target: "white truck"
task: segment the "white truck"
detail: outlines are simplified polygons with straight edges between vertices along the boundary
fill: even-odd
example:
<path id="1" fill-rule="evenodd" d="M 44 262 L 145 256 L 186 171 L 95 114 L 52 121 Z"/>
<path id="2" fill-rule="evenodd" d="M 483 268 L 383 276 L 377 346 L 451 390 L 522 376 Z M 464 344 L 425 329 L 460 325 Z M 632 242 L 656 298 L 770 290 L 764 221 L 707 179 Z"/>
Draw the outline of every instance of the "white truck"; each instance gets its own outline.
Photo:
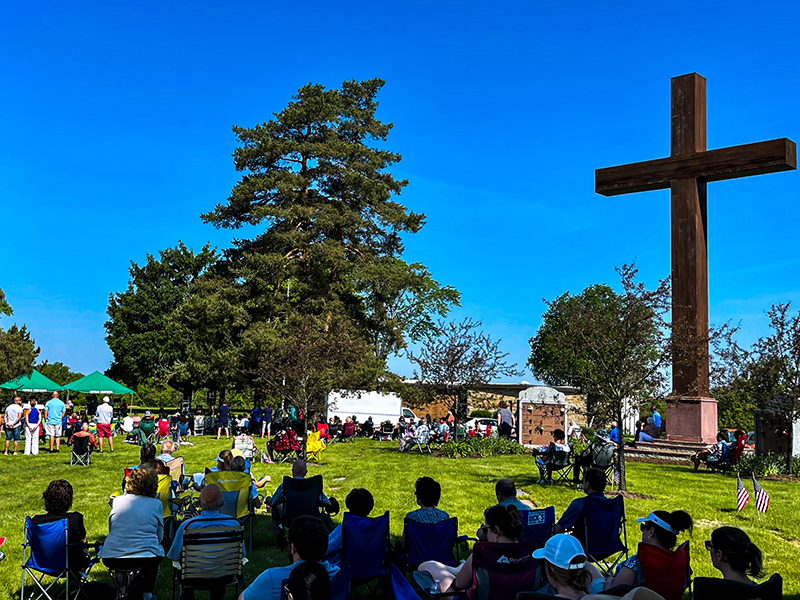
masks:
<path id="1" fill-rule="evenodd" d="M 371 417 L 377 429 L 381 423 L 388 420 L 395 424 L 402 415 L 407 420 L 413 417 L 416 421 L 416 414 L 408 408 L 402 406 L 402 399 L 395 394 L 370 391 L 350 391 L 342 390 L 329 392 L 326 397 L 326 420 L 337 416 L 343 421 L 348 417 L 355 416 L 358 422 L 362 423 Z"/>

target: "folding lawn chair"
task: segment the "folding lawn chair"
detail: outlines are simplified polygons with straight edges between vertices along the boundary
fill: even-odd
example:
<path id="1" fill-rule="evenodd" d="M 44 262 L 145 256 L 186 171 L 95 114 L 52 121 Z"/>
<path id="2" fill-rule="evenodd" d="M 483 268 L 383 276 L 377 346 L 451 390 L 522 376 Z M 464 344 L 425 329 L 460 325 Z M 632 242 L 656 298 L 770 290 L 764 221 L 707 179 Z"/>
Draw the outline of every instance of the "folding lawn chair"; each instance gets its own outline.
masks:
<path id="1" fill-rule="evenodd" d="M 252 437 L 245 434 L 234 437 L 233 448 L 241 451 L 244 458 L 249 460 L 256 456 L 257 450 L 255 442 Z"/>
<path id="2" fill-rule="evenodd" d="M 552 535 L 552 529 L 555 522 L 555 506 L 549 506 L 549 507 L 518 511 L 523 525 L 523 530 L 522 539 L 527 540 L 537 540 L 544 544 Z"/>
<path id="3" fill-rule="evenodd" d="M 409 439 L 409 442 L 417 444 L 415 445 L 421 454 L 423 451 L 423 446 L 428 449 L 429 454 L 432 452 L 429 441 L 430 441 L 430 431 L 427 427 L 420 430 L 422 431 L 418 430 L 414 437 Z"/>
<path id="4" fill-rule="evenodd" d="M 379 517 L 360 517 L 348 512 L 344 514 L 342 526 L 342 549 L 341 566 L 346 570 L 351 597 L 359 591 L 355 588 L 367 586 L 368 591 L 365 598 L 371 598 L 375 592 L 375 587 L 370 588 L 369 584 L 375 582 L 388 584 L 388 576 L 390 572 L 390 564 L 387 558 L 389 547 L 389 529 L 390 517 L 388 511 Z"/>
<path id="5" fill-rule="evenodd" d="M 71 439 L 71 443 L 70 466 L 77 465 L 86 466 L 90 466 L 91 459 L 90 436 L 73 436 Z"/>
<path id="6" fill-rule="evenodd" d="M 321 455 L 326 447 L 324 442 L 320 438 L 321 434 L 320 430 L 309 434 L 306 440 L 306 460 L 315 462 L 319 464 L 321 459 Z"/>
<path id="7" fill-rule="evenodd" d="M 38 525 L 30 517 L 26 517 L 24 528 L 24 539 L 21 568 L 22 572 L 20 595 L 21 600 L 44 598 L 52 600 L 61 594 L 55 594 L 54 586 L 62 579 L 64 580 L 64 599 L 73 600 L 78 597 L 85 582 L 89 571 L 100 560 L 95 556 L 82 572 L 69 566 L 69 548 L 77 546 L 97 548 L 97 545 L 75 544 L 68 544 L 67 519 Z M 26 574 L 33 579 L 34 586 L 27 599 L 25 593 Z"/>
<path id="8" fill-rule="evenodd" d="M 174 489 L 172 476 L 165 474 L 163 475 L 158 475 L 158 483 L 156 497 L 162 504 L 162 516 L 164 524 L 165 537 L 170 540 L 175 528 L 176 514 L 181 503 L 177 501 L 176 495 Z"/>
<path id="9" fill-rule="evenodd" d="M 391 441 L 392 436 L 393 434 L 394 428 L 391 423 L 382 423 L 379 432 L 378 437 L 380 441 Z"/>
<path id="10" fill-rule="evenodd" d="M 220 471 L 206 473 L 204 479 L 204 485 L 213 483 L 219 486 L 223 496 L 223 505 L 219 511 L 235 518 L 244 525 L 244 521 L 249 521 L 249 543 L 252 548 L 253 536 L 253 524 L 255 512 L 252 495 L 252 482 L 250 474 L 234 471 Z"/>
<path id="11" fill-rule="evenodd" d="M 194 527 L 185 529 L 183 535 L 183 545 L 181 549 L 180 567 L 173 569 L 173 600 L 181 597 L 184 591 L 209 590 L 218 586 L 235 586 L 234 598 L 239 598 L 239 589 L 244 587 L 242 570 L 243 566 L 243 543 L 244 535 L 242 526 L 220 526 L 201 528 Z"/>
<path id="12" fill-rule="evenodd" d="M 681 600 L 685 590 L 690 587 L 691 581 L 689 542 L 684 542 L 674 551 L 661 548 L 651 544 L 639 543 L 637 556 L 646 587 L 661 595 L 666 600 Z"/>
<path id="13" fill-rule="evenodd" d="M 605 473 L 606 479 L 607 486 L 612 486 L 612 475 L 614 468 L 614 456 L 615 446 L 612 442 L 601 444 L 594 442 L 591 447 L 591 457 L 592 461 L 589 467 L 583 468 L 583 476 L 589 468 L 596 468 L 601 470 Z"/>
<path id="14" fill-rule="evenodd" d="M 176 457 L 166 464 L 170 471 L 169 474 L 170 477 L 176 485 L 178 490 L 183 491 L 186 489 L 188 483 L 185 477 L 185 465 L 183 457 Z"/>
<path id="15" fill-rule="evenodd" d="M 345 422 L 340 433 L 340 441 L 345 442 L 352 442 L 355 437 L 355 424 L 351 422 Z"/>
<path id="16" fill-rule="evenodd" d="M 613 568 L 622 560 L 628 556 L 627 539 L 625 524 L 624 498 L 620 495 L 612 497 L 602 497 L 590 495 L 584 499 L 584 505 L 581 522 L 585 523 L 584 538 L 581 542 L 591 562 L 605 575 L 610 575 Z"/>
<path id="17" fill-rule="evenodd" d="M 340 434 L 342 429 L 341 425 L 336 423 L 331 423 L 328 428 L 328 432 L 331 438 L 329 443 L 334 443 L 340 441 Z"/>
<path id="18" fill-rule="evenodd" d="M 329 427 L 327 423 L 317 423 L 316 428 L 320 435 L 320 439 L 325 440 L 330 440 L 331 436 L 328 432 L 328 427 Z"/>
<path id="19" fill-rule="evenodd" d="M 779 600 L 783 599 L 782 578 L 780 574 L 775 573 L 765 582 L 754 586 L 720 578 L 714 578 L 698 577 L 693 579 L 693 596 L 695 600 Z"/>
<path id="20" fill-rule="evenodd" d="M 301 449 L 294 430 L 289 429 L 276 436 L 274 443 L 274 449 L 278 459 L 277 462 L 282 463 L 299 458 Z"/>
<path id="21" fill-rule="evenodd" d="M 404 531 L 403 535 L 404 545 L 403 552 L 405 560 L 405 571 L 415 571 L 423 562 L 434 560 L 450 566 L 456 566 L 458 562 L 455 552 L 458 543 L 467 541 L 467 536 L 458 537 L 458 519 L 454 517 L 434 524 L 420 523 L 408 518 L 404 518 Z"/>
<path id="22" fill-rule="evenodd" d="M 553 450 L 550 461 L 546 465 L 547 480 L 550 484 L 554 483 L 552 474 L 556 473 L 556 483 L 564 482 L 571 483 L 572 465 L 571 457 L 572 457 L 571 449 L 566 451 L 558 450 Z"/>

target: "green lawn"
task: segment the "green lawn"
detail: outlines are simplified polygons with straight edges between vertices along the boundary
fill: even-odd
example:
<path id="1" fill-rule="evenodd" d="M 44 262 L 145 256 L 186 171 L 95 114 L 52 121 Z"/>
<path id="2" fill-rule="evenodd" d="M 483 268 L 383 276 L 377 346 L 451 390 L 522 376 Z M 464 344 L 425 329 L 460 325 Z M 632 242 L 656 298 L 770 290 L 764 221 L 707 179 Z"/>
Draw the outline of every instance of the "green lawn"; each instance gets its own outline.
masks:
<path id="1" fill-rule="evenodd" d="M 441 508 L 458 517 L 462 532 L 473 534 L 482 521 L 482 510 L 494 502 L 493 488 L 497 478 L 510 477 L 537 506 L 555 505 L 558 515 L 579 493 L 567 486 L 536 486 L 537 473 L 529 456 L 452 460 L 414 453 L 398 454 L 395 444 L 359 440 L 351 444 L 334 444 L 324 453 L 322 466 L 310 465 L 310 474 L 323 473 L 326 493 L 339 499 L 343 507 L 346 494 L 353 487 L 367 487 L 375 497 L 375 514 L 391 511 L 393 537 L 401 534 L 403 514 L 414 508 L 413 481 L 424 474 L 436 478 L 444 486 Z M 736 512 L 736 479 L 728 476 L 691 472 L 690 465 L 628 464 L 629 490 L 656 497 L 652 500 L 626 500 L 629 544 L 634 549 L 640 534 L 634 519 L 656 509 L 689 511 L 697 525 L 691 540 L 692 567 L 696 576 L 715 575 L 703 545 L 713 528 L 725 523 L 743 528 L 764 551 L 767 570 L 782 573 L 788 597 L 800 598 L 800 525 L 797 519 L 800 508 L 797 484 L 766 481 L 763 485 L 772 498 L 768 515 L 757 518 L 752 499 L 742 514 Z M 69 467 L 66 449 L 57 455 L 41 454 L 37 457 L 12 456 L 0 458 L 0 487 L 3 491 L 0 535 L 9 538 L 3 549 L 7 556 L 0 570 L 0 599 L 19 597 L 21 544 L 24 516 L 43 512 L 42 492 L 52 479 L 65 478 L 75 487 L 74 510 L 84 513 L 90 541 L 101 541 L 107 532 L 108 496 L 119 489 L 123 468 L 138 462 L 138 447 L 119 443 L 115 454 L 95 454 L 91 467 Z M 265 568 L 288 563 L 287 558 L 274 547 L 268 515 L 262 514 L 255 519 L 256 541 L 245 569 L 246 584 Z M 194 439 L 196 446 L 183 448 L 178 454 L 185 457 L 187 473 L 202 470 L 226 444 L 207 437 Z M 274 482 L 266 487 L 269 494 L 290 469 L 289 465 L 257 465 L 253 469 L 258 476 L 270 474 Z M 171 597 L 172 567 L 164 562 L 156 591 L 161 600 Z M 102 565 L 93 571 L 93 578 L 109 580 Z"/>

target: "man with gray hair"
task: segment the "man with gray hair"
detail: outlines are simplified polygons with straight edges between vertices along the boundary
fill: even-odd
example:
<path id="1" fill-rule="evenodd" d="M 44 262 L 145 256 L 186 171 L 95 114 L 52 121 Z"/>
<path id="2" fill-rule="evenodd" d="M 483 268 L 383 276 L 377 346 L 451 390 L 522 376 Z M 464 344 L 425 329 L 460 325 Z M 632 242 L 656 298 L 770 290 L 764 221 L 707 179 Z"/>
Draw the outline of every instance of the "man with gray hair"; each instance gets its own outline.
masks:
<path id="1" fill-rule="evenodd" d="M 241 527 L 239 521 L 233 517 L 224 514 L 220 512 L 224 502 L 222 490 L 215 484 L 209 484 L 204 487 L 200 495 L 201 514 L 196 517 L 186 520 L 178 527 L 171 546 L 166 557 L 173 561 L 174 568 L 179 569 L 181 552 L 183 545 L 183 539 L 184 531 L 189 528 Z M 210 596 L 211 600 L 219 600 L 223 598 L 225 593 L 225 585 L 220 585 L 211 589 Z M 187 590 L 181 596 L 181 600 L 190 600 L 193 596 L 193 590 Z M 209 579 L 214 577 L 213 566 L 209 571 Z"/>

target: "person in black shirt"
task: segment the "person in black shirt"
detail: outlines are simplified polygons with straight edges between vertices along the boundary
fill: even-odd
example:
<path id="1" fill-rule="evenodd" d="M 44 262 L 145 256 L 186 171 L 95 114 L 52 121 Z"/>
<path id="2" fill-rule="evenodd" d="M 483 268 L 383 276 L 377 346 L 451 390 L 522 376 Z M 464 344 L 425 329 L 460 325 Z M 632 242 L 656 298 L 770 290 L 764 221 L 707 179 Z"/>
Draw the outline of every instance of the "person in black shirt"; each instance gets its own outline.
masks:
<path id="1" fill-rule="evenodd" d="M 32 517 L 33 522 L 39 525 L 67 519 L 67 543 L 72 544 L 86 543 L 86 532 L 82 514 L 77 512 L 69 512 L 73 501 L 73 489 L 70 483 L 62 479 L 51 481 L 43 496 L 46 513 Z M 90 560 L 87 549 L 82 547 L 70 547 L 68 551 L 69 568 L 75 570 L 82 570 L 89 564 Z"/>
<path id="2" fill-rule="evenodd" d="M 226 434 L 226 439 L 228 439 L 230 434 L 229 422 L 230 418 L 230 410 L 227 404 L 227 401 L 223 400 L 222 403 L 217 412 L 218 418 L 218 435 L 217 439 L 219 440 L 221 435 L 222 430 L 224 429 Z"/>

